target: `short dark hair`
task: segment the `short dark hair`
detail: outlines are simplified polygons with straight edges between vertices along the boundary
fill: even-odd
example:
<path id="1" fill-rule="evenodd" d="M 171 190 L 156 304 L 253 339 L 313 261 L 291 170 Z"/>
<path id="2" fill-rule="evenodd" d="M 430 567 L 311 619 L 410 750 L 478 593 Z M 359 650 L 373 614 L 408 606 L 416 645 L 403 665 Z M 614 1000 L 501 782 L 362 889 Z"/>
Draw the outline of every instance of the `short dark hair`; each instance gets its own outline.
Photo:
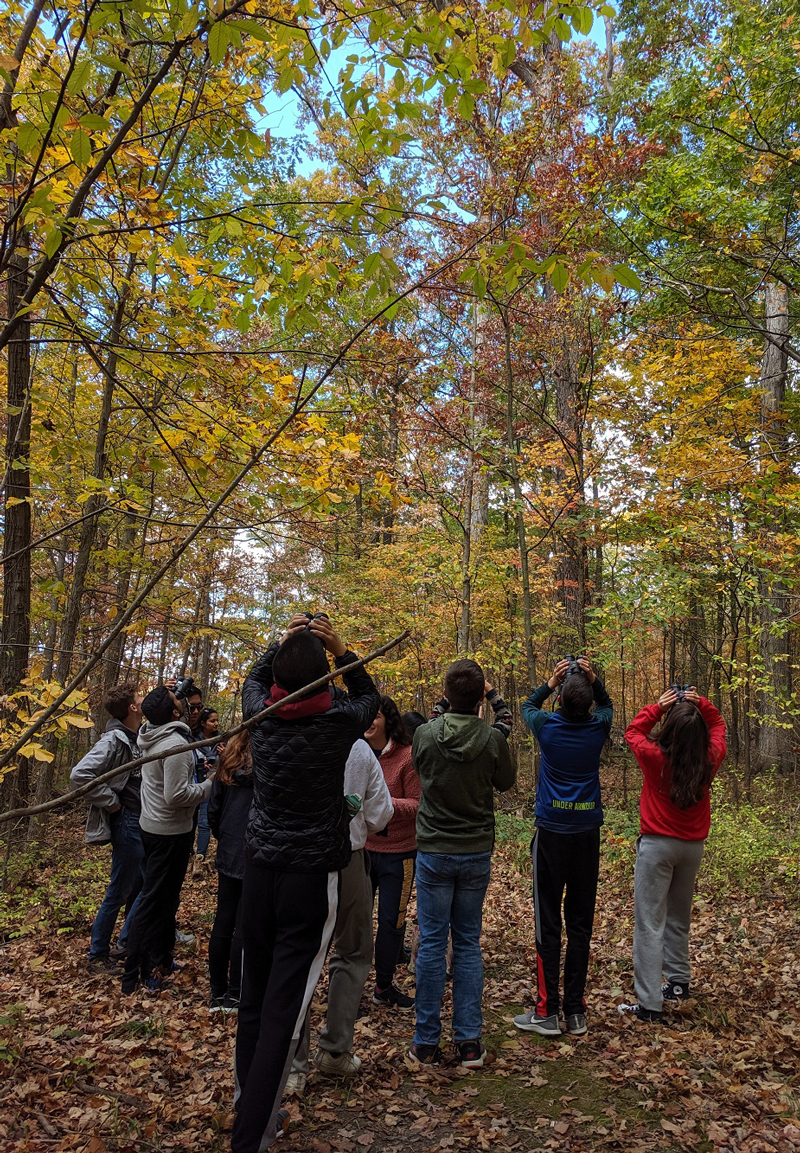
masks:
<path id="1" fill-rule="evenodd" d="M 589 721 L 591 707 L 594 697 L 592 686 L 587 676 L 583 672 L 575 673 L 568 675 L 561 691 L 561 712 L 566 720 L 575 723 Z"/>
<path id="2" fill-rule="evenodd" d="M 325 649 L 321 640 L 314 634 L 305 629 L 288 637 L 277 650 L 272 665 L 273 676 L 276 684 L 291 693 L 300 689 L 330 672 Z"/>
<path id="3" fill-rule="evenodd" d="M 108 689 L 103 699 L 103 706 L 112 717 L 119 720 L 124 720 L 128 714 L 137 694 L 137 686 L 132 684 L 119 684 Z"/>
<path id="4" fill-rule="evenodd" d="M 482 668 L 472 659 L 460 659 L 451 664 L 445 673 L 445 694 L 453 711 L 471 712 L 483 698 L 485 691 L 485 678 Z"/>
<path id="5" fill-rule="evenodd" d="M 165 685 L 159 685 L 146 695 L 142 703 L 142 711 L 148 721 L 155 726 L 164 725 L 173 719 L 172 714 L 175 706 L 172 694 Z"/>
<path id="6" fill-rule="evenodd" d="M 417 728 L 427 723 L 427 718 L 421 713 L 415 710 L 409 710 L 403 714 L 403 719 L 409 732 L 413 735 Z"/>

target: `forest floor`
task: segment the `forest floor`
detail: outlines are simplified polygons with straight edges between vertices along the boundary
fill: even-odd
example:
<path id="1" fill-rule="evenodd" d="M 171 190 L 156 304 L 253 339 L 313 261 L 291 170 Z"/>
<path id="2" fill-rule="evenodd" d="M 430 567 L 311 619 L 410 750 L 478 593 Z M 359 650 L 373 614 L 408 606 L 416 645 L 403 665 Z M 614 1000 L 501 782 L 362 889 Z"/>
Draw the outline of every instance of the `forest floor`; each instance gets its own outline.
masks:
<path id="1" fill-rule="evenodd" d="M 525 860 L 519 846 L 499 845 L 485 911 L 485 1039 L 492 1058 L 483 1070 L 461 1073 L 454 1064 L 414 1070 L 405 1058 L 413 1023 L 409 1015 L 381 1009 L 365 998 L 367 1013 L 357 1024 L 356 1051 L 364 1058 L 361 1074 L 346 1084 L 311 1075 L 304 1099 L 291 1102 L 293 1126 L 278 1143 L 282 1153 L 425 1153 L 436 1150 L 736 1149 L 737 1153 L 800 1149 L 800 933 L 795 894 L 733 897 L 699 889 L 692 936 L 696 998 L 657 1027 L 621 1020 L 614 1003 L 631 996 L 632 880 L 629 858 L 616 859 L 612 832 L 606 838 L 587 996 L 589 1034 L 552 1040 L 517 1033 L 510 1018 L 531 1005 L 534 941 L 529 878 L 517 868 Z M 47 842 L 0 924 L 0 1150 L 137 1151 L 227 1149 L 230 1129 L 235 1019 L 208 1016 L 205 954 L 214 908 L 214 875 L 187 880 L 178 924 L 197 935 L 198 947 L 178 957 L 186 965 L 159 997 L 121 998 L 117 976 L 88 973 L 85 960 L 89 927 L 108 866 L 104 851 L 83 849 L 74 814 L 50 823 Z M 314 1028 L 324 1006 L 324 982 L 314 998 Z M 403 968 L 399 982 L 412 990 L 412 981 Z"/>

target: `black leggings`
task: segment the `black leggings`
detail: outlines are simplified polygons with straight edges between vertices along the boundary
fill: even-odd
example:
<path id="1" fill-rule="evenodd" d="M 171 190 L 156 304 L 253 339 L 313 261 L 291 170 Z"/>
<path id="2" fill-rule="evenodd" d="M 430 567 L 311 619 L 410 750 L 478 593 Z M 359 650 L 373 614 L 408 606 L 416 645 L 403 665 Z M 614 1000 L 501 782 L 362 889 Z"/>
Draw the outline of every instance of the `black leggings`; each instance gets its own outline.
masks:
<path id="1" fill-rule="evenodd" d="M 242 965 L 241 918 L 241 903 L 243 880 L 219 872 L 216 913 L 209 943 L 208 958 L 212 999 L 222 998 L 228 993 L 238 999 L 240 994 Z"/>

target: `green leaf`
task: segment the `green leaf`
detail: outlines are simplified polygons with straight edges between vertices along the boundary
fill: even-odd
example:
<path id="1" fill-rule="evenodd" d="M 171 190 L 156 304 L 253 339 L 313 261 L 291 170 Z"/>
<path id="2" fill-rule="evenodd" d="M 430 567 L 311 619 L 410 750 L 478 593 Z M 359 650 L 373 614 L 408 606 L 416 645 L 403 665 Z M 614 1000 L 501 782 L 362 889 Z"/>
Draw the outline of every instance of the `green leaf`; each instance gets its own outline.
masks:
<path id="1" fill-rule="evenodd" d="M 88 134 L 79 129 L 73 133 L 69 143 L 69 150 L 73 160 L 79 168 L 87 168 L 91 160 L 92 148 L 91 140 Z"/>
<path id="2" fill-rule="evenodd" d="M 224 57 L 230 42 L 230 38 L 229 31 L 224 21 L 218 20 L 211 28 L 208 34 L 208 48 L 210 57 L 213 64 L 216 65 L 222 61 Z"/>
<path id="3" fill-rule="evenodd" d="M 632 289 L 640 292 L 642 288 L 641 282 L 636 272 L 627 266 L 623 265 L 615 265 L 613 269 L 613 274 L 616 281 L 624 287 Z"/>
<path id="4" fill-rule="evenodd" d="M 45 252 L 47 257 L 51 258 L 55 255 L 59 248 L 63 237 L 60 229 L 56 228 L 48 232 L 45 239 Z"/>
<path id="5" fill-rule="evenodd" d="M 554 28 L 560 39 L 564 42 L 568 42 L 571 38 L 571 31 L 569 26 L 563 18 L 557 17 L 554 22 Z"/>
<path id="6" fill-rule="evenodd" d="M 483 300 L 485 298 L 487 289 L 487 283 L 485 278 L 479 269 L 475 269 L 473 276 L 473 288 L 476 296 L 479 300 Z"/>
<path id="7" fill-rule="evenodd" d="M 569 272 L 565 265 L 560 262 L 556 262 L 550 275 L 551 282 L 556 291 L 560 293 L 564 291 L 569 281 Z"/>
<path id="8" fill-rule="evenodd" d="M 75 95 L 83 90 L 87 83 L 91 74 L 92 64 L 90 58 L 85 58 L 77 63 L 69 79 L 67 86 L 67 92 L 71 95 Z"/>
<path id="9" fill-rule="evenodd" d="M 251 19 L 228 20 L 227 25 L 262 42 L 266 42 L 270 37 L 268 29 Z"/>
<path id="10" fill-rule="evenodd" d="M 109 130 L 111 126 L 110 122 L 102 116 L 93 113 L 89 113 L 81 117 L 80 122 L 80 127 L 87 131 L 100 131 Z"/>
<path id="11" fill-rule="evenodd" d="M 36 126 L 30 123 L 24 123 L 18 128 L 16 141 L 18 149 L 25 155 L 28 156 L 39 150 L 42 140 L 42 134 Z"/>
<path id="12" fill-rule="evenodd" d="M 471 94 L 464 92 L 459 99 L 457 108 L 459 116 L 466 120 L 470 120 L 474 112 L 475 104 L 475 100 Z"/>

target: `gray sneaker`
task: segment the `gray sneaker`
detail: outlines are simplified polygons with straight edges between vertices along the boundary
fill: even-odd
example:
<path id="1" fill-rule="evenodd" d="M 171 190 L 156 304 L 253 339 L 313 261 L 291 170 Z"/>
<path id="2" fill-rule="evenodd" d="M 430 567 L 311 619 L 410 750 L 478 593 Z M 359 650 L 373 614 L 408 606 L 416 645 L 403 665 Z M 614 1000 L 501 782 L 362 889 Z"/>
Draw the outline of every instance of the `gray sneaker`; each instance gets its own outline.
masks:
<path id="1" fill-rule="evenodd" d="M 361 1059 L 352 1053 L 345 1052 L 335 1056 L 326 1050 L 318 1049 L 313 1058 L 314 1064 L 319 1071 L 325 1075 L 333 1077 L 346 1078 L 355 1075 L 361 1067 Z"/>
<path id="2" fill-rule="evenodd" d="M 543 1016 L 537 1015 L 534 1011 L 513 1017 L 513 1024 L 522 1031 L 533 1032 L 545 1036 L 561 1036 L 561 1031 L 557 1015 Z"/>
<path id="3" fill-rule="evenodd" d="M 176 929 L 175 940 L 176 945 L 190 945 L 195 943 L 196 939 L 195 935 L 191 933 L 185 933 Z"/>
<path id="4" fill-rule="evenodd" d="M 581 1013 L 569 1015 L 566 1019 L 566 1032 L 571 1035 L 578 1036 L 586 1034 L 588 1030 L 585 1015 Z"/>

